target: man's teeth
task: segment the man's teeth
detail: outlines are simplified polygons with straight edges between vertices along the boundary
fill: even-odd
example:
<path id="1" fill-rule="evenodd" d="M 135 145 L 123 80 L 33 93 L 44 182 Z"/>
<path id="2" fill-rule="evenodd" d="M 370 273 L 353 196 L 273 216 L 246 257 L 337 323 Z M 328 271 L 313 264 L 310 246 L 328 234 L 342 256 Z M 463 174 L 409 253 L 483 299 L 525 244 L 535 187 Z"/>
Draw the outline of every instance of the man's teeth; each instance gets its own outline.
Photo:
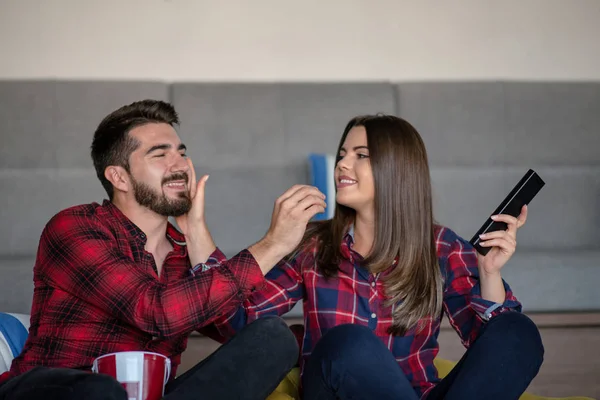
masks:
<path id="1" fill-rule="evenodd" d="M 173 183 L 167 183 L 166 186 L 173 187 L 183 187 L 184 185 L 184 183 L 177 183 L 171 182 Z"/>

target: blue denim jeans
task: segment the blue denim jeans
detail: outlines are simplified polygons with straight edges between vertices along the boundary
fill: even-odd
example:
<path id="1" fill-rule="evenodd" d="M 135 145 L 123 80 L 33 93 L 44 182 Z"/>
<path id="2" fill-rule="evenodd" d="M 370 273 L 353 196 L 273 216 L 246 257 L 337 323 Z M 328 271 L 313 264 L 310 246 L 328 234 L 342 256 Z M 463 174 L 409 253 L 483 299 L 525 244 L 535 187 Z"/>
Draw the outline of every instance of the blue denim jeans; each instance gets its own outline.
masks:
<path id="1" fill-rule="evenodd" d="M 428 394 L 427 399 L 466 400 L 474 399 L 501 400 L 518 399 L 537 374 L 542 363 L 544 351 L 539 331 L 533 322 L 523 314 L 509 311 L 492 318 L 484 327 L 477 338 L 451 372 Z M 340 325 L 330 330 L 320 339 L 306 364 L 303 376 L 304 400 L 319 399 L 377 399 L 412 400 L 418 398 L 414 389 L 383 342 L 373 334 L 369 328 L 357 325 Z"/>

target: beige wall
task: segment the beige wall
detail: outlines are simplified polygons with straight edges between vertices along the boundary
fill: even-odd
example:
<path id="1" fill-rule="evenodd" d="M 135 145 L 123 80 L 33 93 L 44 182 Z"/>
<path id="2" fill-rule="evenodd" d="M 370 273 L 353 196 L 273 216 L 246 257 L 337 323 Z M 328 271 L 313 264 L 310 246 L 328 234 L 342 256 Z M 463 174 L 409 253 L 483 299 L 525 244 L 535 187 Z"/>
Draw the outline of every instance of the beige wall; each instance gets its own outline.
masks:
<path id="1" fill-rule="evenodd" d="M 354 0 L 158 0 L 0 0 L 0 78 L 144 79 L 218 81 L 447 80 L 576 80 L 600 80 L 600 0 L 466 0 L 462 1 Z"/>

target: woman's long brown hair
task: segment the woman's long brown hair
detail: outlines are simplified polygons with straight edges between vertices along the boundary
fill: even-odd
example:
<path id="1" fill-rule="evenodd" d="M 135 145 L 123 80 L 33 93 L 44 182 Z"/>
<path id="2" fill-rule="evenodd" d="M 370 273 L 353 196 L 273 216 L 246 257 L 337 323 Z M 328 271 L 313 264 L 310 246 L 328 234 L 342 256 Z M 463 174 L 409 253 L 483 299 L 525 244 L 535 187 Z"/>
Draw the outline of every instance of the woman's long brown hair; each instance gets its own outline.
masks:
<path id="1" fill-rule="evenodd" d="M 388 115 L 358 116 L 349 121 L 340 140 L 337 155 L 352 127 L 361 126 L 365 128 L 375 188 L 375 234 L 373 246 L 364 261 L 364 266 L 374 273 L 384 272 L 397 260 L 394 268 L 386 275 L 384 284 L 388 305 L 393 306 L 393 324 L 389 333 L 403 335 L 411 328 L 421 329 L 418 323 L 423 318 L 436 317 L 441 313 L 442 301 L 442 277 L 439 269 L 435 242 L 431 184 L 427 155 L 424 144 L 419 134 L 411 124 L 400 118 Z M 336 203 L 334 217 L 330 220 L 310 224 L 299 248 L 307 246 L 315 240 L 319 243 L 316 258 L 318 271 L 329 278 L 338 274 L 340 260 L 342 239 L 355 219 L 356 210 Z"/>

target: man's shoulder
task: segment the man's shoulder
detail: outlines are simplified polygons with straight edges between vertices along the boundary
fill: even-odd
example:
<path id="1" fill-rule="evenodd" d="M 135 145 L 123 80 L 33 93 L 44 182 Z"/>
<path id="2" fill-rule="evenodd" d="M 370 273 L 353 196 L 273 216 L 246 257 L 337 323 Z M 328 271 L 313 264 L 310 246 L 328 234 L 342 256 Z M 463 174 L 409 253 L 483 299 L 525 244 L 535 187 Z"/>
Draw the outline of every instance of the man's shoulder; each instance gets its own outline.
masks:
<path id="1" fill-rule="evenodd" d="M 93 217 L 104 214 L 105 212 L 102 205 L 95 202 L 83 204 L 76 205 L 63 209 L 54 215 L 51 220 L 56 218 L 60 219 L 60 218 L 76 216 L 77 217 Z"/>
<path id="2" fill-rule="evenodd" d="M 73 227 L 73 225 L 80 225 L 94 226 L 102 223 L 102 221 L 106 219 L 107 212 L 101 204 L 93 202 L 94 203 L 75 205 L 64 209 L 55 214 L 48 222 L 46 225 L 46 229 L 59 230 L 69 229 Z"/>

